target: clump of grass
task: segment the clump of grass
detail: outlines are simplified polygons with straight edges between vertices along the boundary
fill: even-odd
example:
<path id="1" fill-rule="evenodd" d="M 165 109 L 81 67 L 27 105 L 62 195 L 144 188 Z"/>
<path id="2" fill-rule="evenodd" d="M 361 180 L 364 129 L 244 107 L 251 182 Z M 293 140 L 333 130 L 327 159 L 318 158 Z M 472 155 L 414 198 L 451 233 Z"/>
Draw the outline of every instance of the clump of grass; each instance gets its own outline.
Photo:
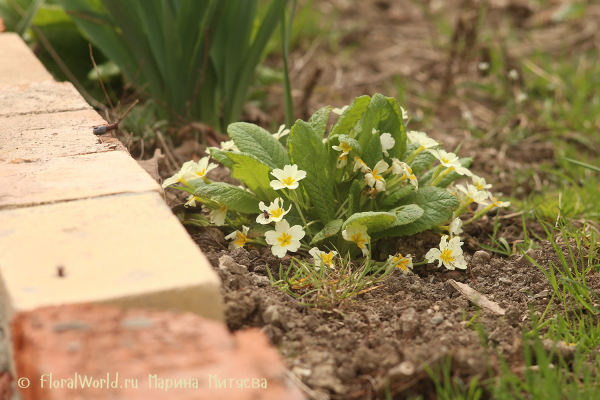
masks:
<path id="1" fill-rule="evenodd" d="M 279 274 L 280 280 L 275 280 L 269 269 L 267 269 L 273 285 L 293 297 L 299 300 L 300 304 L 321 309 L 329 309 L 337 307 L 342 303 L 350 300 L 356 296 L 384 286 L 385 281 L 395 269 L 394 265 L 388 261 L 381 263 L 374 263 L 366 257 L 357 267 L 348 254 L 343 257 L 335 256 L 332 263 L 332 267 L 322 265 L 318 266 L 315 262 L 311 263 L 302 259 L 292 258 L 290 265 L 287 269 L 280 265 Z"/>

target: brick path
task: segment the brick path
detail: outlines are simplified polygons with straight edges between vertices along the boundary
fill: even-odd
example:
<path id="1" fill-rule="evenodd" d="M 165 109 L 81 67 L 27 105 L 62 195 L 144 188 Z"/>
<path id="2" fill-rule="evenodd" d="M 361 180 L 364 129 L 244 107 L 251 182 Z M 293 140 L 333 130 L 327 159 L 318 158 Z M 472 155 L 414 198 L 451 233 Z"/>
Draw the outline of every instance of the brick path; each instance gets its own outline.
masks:
<path id="1" fill-rule="evenodd" d="M 129 311 L 162 321 L 163 326 L 149 331 L 158 332 L 182 319 L 199 328 L 197 333 L 174 329 L 173 338 L 162 332 L 163 340 L 203 341 L 199 331 L 216 329 L 224 342 L 230 341 L 242 347 L 235 356 L 211 355 L 212 362 L 204 360 L 203 347 L 183 345 L 171 355 L 203 359 L 205 369 L 195 369 L 195 374 L 209 374 L 211 362 L 224 378 L 228 373 L 227 362 L 218 357 L 229 357 L 231 366 L 237 363 L 234 357 L 252 357 L 253 352 L 242 348 L 254 346 L 249 341 L 231 338 L 222 323 L 209 322 L 203 317 L 222 322 L 223 310 L 219 279 L 206 259 L 164 202 L 160 186 L 130 156 L 117 140 L 95 137 L 91 127 L 106 123 L 85 101 L 70 83 L 57 83 L 16 34 L 0 34 L 0 268 L 3 329 L 16 350 L 8 355 L 10 370 L 17 379 L 22 370 L 31 378 L 54 370 L 61 373 L 99 373 L 99 369 L 77 371 L 78 365 L 64 353 L 73 344 L 65 343 L 55 329 L 38 330 L 69 318 L 95 318 L 84 331 L 87 347 L 103 338 L 93 326 L 119 325 L 114 318 L 133 308 L 186 311 L 196 315 L 146 311 Z M 122 346 L 107 346 L 89 362 L 95 365 L 122 360 L 110 372 L 140 376 L 161 365 L 160 341 L 144 361 L 147 369 L 139 369 L 140 361 L 130 354 L 128 359 L 117 356 Z M 278 397 L 240 395 L 239 389 L 233 397 L 220 392 L 209 398 L 302 398 L 297 389 L 282 385 L 283 365 L 260 333 L 256 332 L 242 337 L 259 337 L 255 351 L 264 352 L 274 367 L 268 374 L 278 377 L 268 393 L 279 393 Z M 24 398 L 92 398 L 80 391 L 46 392 L 39 388 L 19 391 Z M 126 398 L 204 398 L 158 391 L 151 394 L 128 394 Z M 180 366 L 169 364 L 165 374 L 182 377 L 189 363 Z M 6 385 L 6 375 L 0 375 L 0 400 Z M 109 396 L 93 398 L 123 398 L 116 391 Z M 39 340 L 39 332 L 44 332 L 48 340 Z M 246 373 L 252 370 L 250 361 Z"/>

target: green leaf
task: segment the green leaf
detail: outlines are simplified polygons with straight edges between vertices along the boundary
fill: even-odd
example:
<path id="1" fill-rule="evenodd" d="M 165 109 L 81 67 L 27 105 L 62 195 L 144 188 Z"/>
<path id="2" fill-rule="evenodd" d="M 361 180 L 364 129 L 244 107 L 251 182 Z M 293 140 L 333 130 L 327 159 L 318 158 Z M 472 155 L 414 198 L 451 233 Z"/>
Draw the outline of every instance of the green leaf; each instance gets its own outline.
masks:
<path id="1" fill-rule="evenodd" d="M 277 168 L 282 169 L 285 165 L 289 165 L 290 161 L 283 145 L 268 132 L 258 126 L 248 123 L 239 122 L 230 124 L 228 128 L 228 133 L 231 138 L 240 151 L 254 156 L 273 169 Z"/>
<path id="2" fill-rule="evenodd" d="M 398 158 L 402 157 L 405 152 L 407 143 L 407 139 L 406 128 L 402 116 L 402 111 L 396 99 L 391 97 L 387 97 L 387 102 L 391 105 L 395 112 L 399 122 L 398 129 L 394 129 L 393 131 L 389 132 L 395 140 L 395 144 L 393 148 L 388 150 L 389 158 Z"/>
<path id="3" fill-rule="evenodd" d="M 408 184 L 404 186 L 391 192 L 384 192 L 388 195 L 382 199 L 381 205 L 388 206 L 392 207 L 395 206 L 398 201 L 411 193 L 415 192 L 415 188 L 412 184 Z"/>
<path id="4" fill-rule="evenodd" d="M 271 168 L 250 154 L 240 153 L 226 152 L 226 156 L 233 162 L 232 177 L 241 181 L 259 197 L 262 201 L 272 201 L 276 198 L 279 197 L 275 190 L 271 188 L 269 175 Z"/>
<path id="5" fill-rule="evenodd" d="M 423 215 L 424 211 L 422 208 L 415 204 L 408 204 L 410 205 L 402 206 L 398 207 L 389 211 L 391 213 L 396 213 L 397 221 L 392 225 L 395 226 L 405 225 L 417 220 Z"/>
<path id="6" fill-rule="evenodd" d="M 410 165 L 411 168 L 416 176 L 420 175 L 424 171 L 430 168 L 435 161 L 436 160 L 435 156 L 428 151 L 424 150 L 417 155 L 415 159 Z M 404 157 L 401 160 L 405 160 L 409 155 L 413 151 L 420 147 L 418 146 L 420 145 L 411 143 L 407 146 Z M 418 181 L 421 183 L 421 180 Z"/>
<path id="7" fill-rule="evenodd" d="M 383 230 L 387 228 L 396 222 L 397 218 L 395 213 L 387 212 L 364 212 L 360 213 L 357 213 L 353 215 L 345 221 L 343 225 L 343 229 L 346 229 L 347 225 L 358 224 L 366 226 L 369 233 L 376 232 Z"/>
<path id="8" fill-rule="evenodd" d="M 378 135 L 372 133 L 373 129 L 378 130 L 379 134 L 390 133 L 396 142 L 391 153 L 388 151 L 391 157 L 400 157 L 404 154 L 404 150 L 406 146 L 406 133 L 404 128 L 400 111 L 396 101 L 392 98 L 387 98 L 380 94 L 374 95 L 369 104 L 360 125 L 357 129 L 358 140 L 365 151 L 365 156 L 362 158 L 367 158 L 367 152 L 369 155 L 369 160 L 372 162 L 377 159 L 375 152 L 378 144 L 380 150 L 381 146 Z M 371 165 L 366 159 L 364 160 L 371 168 L 378 160 Z M 366 148 L 371 146 L 371 152 Z M 397 110 L 400 112 L 400 116 L 398 116 Z M 375 138 L 379 143 L 375 143 Z M 380 160 L 384 155 L 380 155 Z"/>
<path id="9" fill-rule="evenodd" d="M 331 106 L 326 106 L 316 111 L 310 118 L 308 122 L 313 128 L 317 134 L 323 138 L 325 133 L 327 124 L 331 110 Z"/>
<path id="10" fill-rule="evenodd" d="M 246 214 L 256 214 L 260 212 L 259 205 L 260 199 L 256 196 L 243 189 L 236 186 L 221 182 L 216 182 L 209 184 L 199 186 L 193 194 L 201 199 L 204 199 L 214 201 L 226 206 L 231 210 Z"/>
<path id="11" fill-rule="evenodd" d="M 383 159 L 383 154 L 379 134 L 372 134 L 372 136 L 366 147 L 364 152 L 362 158 L 365 163 L 369 168 L 373 169 L 377 163 Z"/>
<path id="12" fill-rule="evenodd" d="M 227 156 L 227 152 L 221 150 L 216 148 L 211 148 L 210 151 L 210 156 L 231 170 L 233 169 L 233 163 Z"/>
<path id="13" fill-rule="evenodd" d="M 455 180 L 463 177 L 457 173 L 453 171 L 451 172 L 439 182 L 436 186 L 441 188 L 445 188 L 449 185 Z M 421 185 L 421 181 L 424 184 L 428 183 L 431 179 L 434 170 L 432 169 L 422 177 L 418 180 Z M 460 165 L 467 169 L 471 164 L 473 160 L 473 157 L 469 157 L 465 158 L 459 159 Z"/>
<path id="14" fill-rule="evenodd" d="M 306 172 L 306 178 L 302 179 L 300 183 L 308 195 L 312 205 L 314 206 L 324 224 L 328 223 L 335 218 L 336 205 L 335 207 L 333 188 L 335 184 L 331 175 L 331 168 L 327 154 L 327 151 L 321 139 L 314 130 L 311 125 L 304 121 L 298 120 L 291 130 L 290 137 L 288 143 L 288 149 L 293 163 L 297 165 L 299 169 Z"/>
<path id="15" fill-rule="evenodd" d="M 408 224 L 394 227 L 381 232 L 378 236 L 383 237 L 403 236 L 412 235 L 432 228 L 448 221 L 452 216 L 453 211 L 457 209 L 460 203 L 457 197 L 445 190 L 438 187 L 426 187 L 418 189 L 418 191 L 400 200 L 400 205 L 410 205 L 415 204 L 423 209 L 423 214 L 420 218 L 413 222 Z"/>
<path id="16" fill-rule="evenodd" d="M 371 98 L 367 95 L 356 98 L 353 102 L 341 115 L 331 129 L 329 136 L 331 138 L 336 135 L 342 134 L 346 134 L 350 136 L 352 131 L 356 125 L 363 117 L 371 100 Z"/>
<path id="17" fill-rule="evenodd" d="M 252 224 L 249 226 L 249 230 L 247 236 L 248 238 L 263 237 L 266 232 L 273 230 L 273 226 L 266 224 Z"/>
<path id="18" fill-rule="evenodd" d="M 354 180 L 350 188 L 346 215 L 348 219 L 354 214 L 360 212 L 360 199 L 361 185 L 359 180 Z"/>
<path id="19" fill-rule="evenodd" d="M 312 246 L 323 240 L 327 238 L 335 235 L 339 232 L 341 228 L 343 223 L 343 219 L 337 219 L 331 221 L 320 231 L 316 234 L 310 244 Z"/>

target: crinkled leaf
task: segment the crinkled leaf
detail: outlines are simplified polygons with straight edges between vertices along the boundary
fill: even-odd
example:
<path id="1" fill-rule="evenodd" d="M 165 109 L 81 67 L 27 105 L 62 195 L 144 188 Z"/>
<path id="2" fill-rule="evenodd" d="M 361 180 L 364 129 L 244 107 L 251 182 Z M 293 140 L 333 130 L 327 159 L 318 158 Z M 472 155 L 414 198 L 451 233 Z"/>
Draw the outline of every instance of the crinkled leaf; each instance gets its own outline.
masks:
<path id="1" fill-rule="evenodd" d="M 238 122 L 229 125 L 227 130 L 230 137 L 241 152 L 247 153 L 253 155 L 265 164 L 273 169 L 277 168 L 281 169 L 286 165 L 290 164 L 288 156 L 283 145 L 268 132 L 256 125 L 242 122 Z"/>
<path id="2" fill-rule="evenodd" d="M 436 186 L 441 188 L 445 188 L 449 185 L 455 180 L 463 177 L 457 173 L 453 171 L 451 172 L 439 182 Z M 434 169 L 429 171 L 419 179 L 419 183 L 425 184 L 430 181 L 433 174 Z M 467 168 L 470 166 L 473 160 L 473 157 L 469 157 L 465 158 L 458 159 L 462 167 Z"/>
<path id="3" fill-rule="evenodd" d="M 339 232 L 341 228 L 343 223 L 343 219 L 338 219 L 330 221 L 321 231 L 316 234 L 310 244 L 312 246 L 323 240 L 327 238 L 335 235 Z"/>
<path id="4" fill-rule="evenodd" d="M 392 228 L 408 224 L 417 220 L 424 214 L 424 210 L 415 204 L 412 204 L 404 206 L 398 207 L 389 211 L 391 213 L 396 213 L 397 220 L 385 230 L 375 233 L 370 237 L 374 240 L 384 237 L 390 236 L 387 232 Z"/>
<path id="5" fill-rule="evenodd" d="M 357 137 L 363 149 L 365 154 L 363 158 L 367 165 L 374 166 L 369 163 L 377 158 L 382 159 L 382 154 L 377 156 L 375 150 L 377 146 L 374 140 L 377 139 L 378 148 L 381 149 L 380 139 L 372 133 L 373 129 L 379 131 L 379 135 L 389 132 L 396 142 L 391 157 L 400 157 L 404 152 L 398 152 L 406 146 L 406 134 L 404 130 L 401 116 L 399 117 L 395 109 L 397 105 L 396 101 L 392 98 L 387 98 L 380 94 L 375 94 L 371 100 L 359 127 L 357 127 Z"/>
<path id="6" fill-rule="evenodd" d="M 331 110 L 331 106 L 326 106 L 316 111 L 310 118 L 308 122 L 313 128 L 317 134 L 323 138 Z"/>
<path id="7" fill-rule="evenodd" d="M 406 130 L 402 116 L 402 111 L 396 99 L 391 97 L 386 97 L 388 102 L 394 110 L 398 119 L 399 124 L 398 128 L 388 133 L 390 133 L 395 141 L 394 147 L 388 150 L 389 156 L 392 158 L 398 158 L 402 157 L 405 152 L 407 143 L 407 137 Z"/>
<path id="8" fill-rule="evenodd" d="M 233 164 L 232 172 L 232 177 L 241 181 L 259 197 L 262 201 L 271 201 L 280 196 L 270 187 L 270 179 L 269 175 L 271 168 L 252 155 L 243 153 L 226 152 L 226 156 Z"/>
<path id="9" fill-rule="evenodd" d="M 353 224 L 357 224 L 366 226 L 369 233 L 376 232 L 383 230 L 387 228 L 395 222 L 397 218 L 395 213 L 385 212 L 363 212 L 361 213 L 357 213 L 353 215 L 345 221 L 343 225 L 343 229 L 346 229 L 346 227 Z"/>
<path id="10" fill-rule="evenodd" d="M 451 194 L 447 191 L 438 187 L 425 187 L 420 189 L 416 192 L 399 200 L 400 205 L 408 205 L 415 204 L 423 209 L 423 214 L 420 218 L 413 222 L 408 224 L 394 227 L 378 233 L 378 237 L 388 237 L 412 235 L 432 228 L 448 221 L 452 216 L 453 211 L 457 209 L 460 203 L 457 197 Z"/>
<path id="11" fill-rule="evenodd" d="M 411 193 L 415 192 L 415 188 L 412 184 L 408 184 L 391 192 L 385 192 L 388 196 L 384 197 L 381 203 L 382 205 L 391 207 L 395 206 L 398 201 Z"/>
<path id="12" fill-rule="evenodd" d="M 329 139 L 336 135 L 345 134 L 352 136 L 351 133 L 357 124 L 362 118 L 371 100 L 372 99 L 367 95 L 356 98 L 340 116 L 337 121 L 330 130 Z"/>
<path id="13" fill-rule="evenodd" d="M 373 169 L 376 164 L 383 159 L 383 155 L 381 143 L 380 138 L 378 134 L 371 134 L 372 138 L 368 143 L 363 154 L 362 158 L 365 163 L 369 168 Z"/>
<path id="14" fill-rule="evenodd" d="M 414 174 L 418 176 L 424 171 L 430 168 L 436 160 L 435 156 L 428 151 L 424 150 L 417 155 L 415 159 L 410 165 L 411 168 Z M 412 151 L 416 150 L 420 145 L 411 143 L 406 147 L 405 155 L 401 160 L 405 160 Z M 421 182 L 421 180 L 418 181 Z"/>
<path id="15" fill-rule="evenodd" d="M 356 213 L 360 212 L 360 199 L 361 185 L 359 180 L 354 180 L 350 188 L 348 201 L 347 212 L 346 211 L 347 218 L 349 218 Z"/>
<path id="16" fill-rule="evenodd" d="M 293 163 L 297 165 L 299 169 L 306 172 L 306 178 L 302 179 L 300 183 L 308 195 L 312 205 L 314 206 L 324 224 L 334 219 L 336 209 L 333 190 L 334 185 L 334 181 L 331 175 L 331 168 L 325 146 L 310 124 L 300 120 L 298 120 L 291 130 L 290 137 L 288 143 L 288 149 Z"/>
<path id="17" fill-rule="evenodd" d="M 221 150 L 216 148 L 211 148 L 210 151 L 210 156 L 228 168 L 231 169 L 233 168 L 233 164 L 231 160 L 227 157 L 227 152 Z"/>
<path id="18" fill-rule="evenodd" d="M 201 199 L 205 199 L 217 202 L 225 206 L 229 209 L 245 214 L 256 213 L 260 212 L 259 206 L 260 199 L 253 194 L 243 189 L 236 186 L 221 182 L 214 182 L 216 183 L 207 184 L 200 186 L 195 190 L 194 195 Z"/>

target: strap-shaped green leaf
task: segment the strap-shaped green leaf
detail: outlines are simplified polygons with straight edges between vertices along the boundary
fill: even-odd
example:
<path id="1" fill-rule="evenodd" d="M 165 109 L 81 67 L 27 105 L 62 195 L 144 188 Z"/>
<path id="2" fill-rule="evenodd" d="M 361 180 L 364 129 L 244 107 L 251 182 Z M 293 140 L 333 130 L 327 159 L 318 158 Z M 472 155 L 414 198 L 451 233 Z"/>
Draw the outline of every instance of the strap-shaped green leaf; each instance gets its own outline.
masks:
<path id="1" fill-rule="evenodd" d="M 229 209 L 245 214 L 258 213 L 260 212 L 259 206 L 260 199 L 253 194 L 239 187 L 225 183 L 219 182 L 199 186 L 193 194 L 199 198 L 214 201 L 226 206 Z"/>
<path id="2" fill-rule="evenodd" d="M 231 124 L 228 126 L 228 133 L 231 138 L 240 151 L 254 156 L 273 169 L 277 168 L 281 169 L 286 165 L 290 164 L 289 158 L 282 144 L 268 132 L 262 128 L 253 124 L 240 122 Z"/>
<path id="3" fill-rule="evenodd" d="M 369 233 L 377 232 L 383 230 L 387 228 L 396 222 L 397 218 L 395 213 L 387 212 L 363 212 L 361 213 L 357 213 L 353 215 L 345 221 L 343 225 L 343 229 L 346 229 L 347 226 L 354 224 L 358 224 L 366 226 Z"/>
<path id="4" fill-rule="evenodd" d="M 377 237 L 387 237 L 412 235 L 432 228 L 448 221 L 452 216 L 453 211 L 457 209 L 460 203 L 457 197 L 445 190 L 438 187 L 425 187 L 412 194 L 403 198 L 399 201 L 400 205 L 408 205 L 417 204 L 423 211 L 422 216 L 413 222 L 381 231 Z"/>
<path id="5" fill-rule="evenodd" d="M 300 183 L 308 195 L 312 205 L 315 207 L 323 223 L 326 224 L 335 218 L 335 214 L 336 208 L 334 202 L 334 195 L 333 188 L 335 183 L 331 175 L 331 168 L 326 149 L 321 137 L 315 132 L 311 125 L 304 121 L 298 120 L 291 130 L 288 146 L 291 160 L 301 170 L 305 171 L 307 175 Z"/>
<path id="6" fill-rule="evenodd" d="M 310 118 L 308 122 L 313 128 L 317 134 L 322 137 L 324 136 L 327 124 L 331 110 L 331 106 L 326 106 L 316 111 Z"/>
<path id="7" fill-rule="evenodd" d="M 272 201 L 279 196 L 271 187 L 269 174 L 271 170 L 269 166 L 263 163 L 255 157 L 249 154 L 241 153 L 225 152 L 226 156 L 233 164 L 232 177 L 241 181 L 259 197 L 262 201 Z"/>
<path id="8" fill-rule="evenodd" d="M 325 239 L 332 236 L 336 235 L 341 229 L 343 222 L 344 221 L 340 219 L 336 219 L 331 221 L 320 231 L 316 234 L 310 244 L 312 246 Z"/>

